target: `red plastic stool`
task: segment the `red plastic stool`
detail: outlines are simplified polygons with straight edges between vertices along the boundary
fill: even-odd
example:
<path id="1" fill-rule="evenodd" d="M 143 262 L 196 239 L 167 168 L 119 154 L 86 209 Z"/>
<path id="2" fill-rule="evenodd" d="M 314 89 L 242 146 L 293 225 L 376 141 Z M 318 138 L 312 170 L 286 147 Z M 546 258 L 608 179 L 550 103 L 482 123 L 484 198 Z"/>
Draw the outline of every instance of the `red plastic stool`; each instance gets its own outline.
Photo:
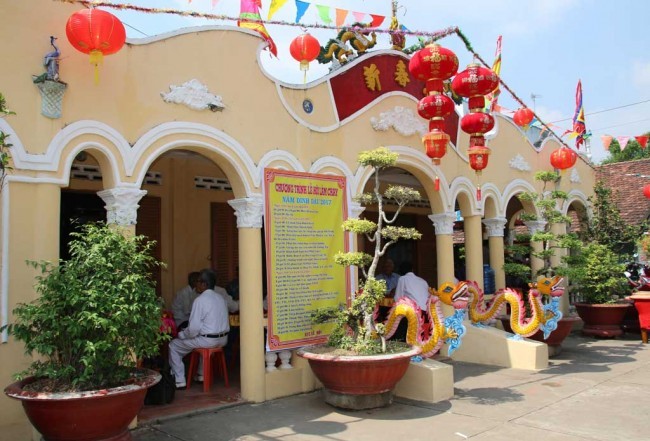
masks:
<path id="1" fill-rule="evenodd" d="M 187 383 L 187 389 L 190 389 L 193 377 L 198 369 L 198 360 L 201 355 L 203 359 L 203 391 L 208 392 L 211 388 L 213 377 L 212 379 L 213 370 L 211 362 L 213 355 L 216 355 L 218 359 L 217 361 L 219 370 L 223 375 L 225 386 L 229 387 L 228 375 L 227 370 L 225 355 L 222 347 L 215 347 L 213 348 L 196 348 L 192 351 L 190 361 Z"/>

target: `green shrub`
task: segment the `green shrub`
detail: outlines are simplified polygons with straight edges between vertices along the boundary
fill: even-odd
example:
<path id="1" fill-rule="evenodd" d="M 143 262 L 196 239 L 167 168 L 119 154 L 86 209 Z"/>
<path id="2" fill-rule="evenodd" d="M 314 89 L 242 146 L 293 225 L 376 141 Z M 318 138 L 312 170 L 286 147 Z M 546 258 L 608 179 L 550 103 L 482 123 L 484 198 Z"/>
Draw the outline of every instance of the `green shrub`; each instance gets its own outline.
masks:
<path id="1" fill-rule="evenodd" d="M 160 332 L 161 320 L 161 304 L 150 276 L 151 269 L 160 264 L 151 255 L 152 242 L 146 242 L 144 236 L 125 235 L 119 228 L 100 224 L 87 224 L 74 234 L 70 246 L 70 259 L 55 265 L 50 262 L 27 262 L 41 273 L 36 276 L 35 288 L 39 296 L 34 302 L 17 305 L 13 312 L 15 322 L 7 326 L 8 333 L 24 343 L 27 355 L 40 354 L 39 360 L 33 362 L 28 369 L 16 375 L 19 379 L 27 375 L 39 376 L 51 391 L 93 390 L 119 385 L 129 378 L 139 358 L 156 354 L 160 345 L 167 337 Z"/>

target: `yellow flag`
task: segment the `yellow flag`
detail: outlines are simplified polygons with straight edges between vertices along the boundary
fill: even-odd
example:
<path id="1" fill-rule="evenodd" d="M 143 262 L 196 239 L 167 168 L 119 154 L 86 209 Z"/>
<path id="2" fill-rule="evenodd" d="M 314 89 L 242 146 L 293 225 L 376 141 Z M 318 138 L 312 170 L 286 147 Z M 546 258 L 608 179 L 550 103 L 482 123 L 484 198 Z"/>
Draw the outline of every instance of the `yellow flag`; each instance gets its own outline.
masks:
<path id="1" fill-rule="evenodd" d="M 269 11 L 267 20 L 270 20 L 273 15 L 288 1 L 286 0 L 272 0 L 271 3 Z"/>

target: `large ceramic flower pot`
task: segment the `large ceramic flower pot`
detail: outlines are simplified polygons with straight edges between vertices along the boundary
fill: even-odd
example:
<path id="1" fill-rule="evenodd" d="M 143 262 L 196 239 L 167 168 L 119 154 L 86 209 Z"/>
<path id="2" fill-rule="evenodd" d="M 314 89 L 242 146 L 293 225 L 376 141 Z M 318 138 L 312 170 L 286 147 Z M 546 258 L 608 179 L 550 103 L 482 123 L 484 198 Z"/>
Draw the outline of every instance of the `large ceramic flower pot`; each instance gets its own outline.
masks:
<path id="1" fill-rule="evenodd" d="M 634 302 L 634 306 L 638 312 L 641 332 L 642 338 L 643 343 L 648 343 L 648 330 L 650 330 L 650 292 L 643 291 L 639 291 L 630 297 Z"/>
<path id="2" fill-rule="evenodd" d="M 42 434 L 44 441 L 127 441 L 132 439 L 128 426 L 142 408 L 147 388 L 159 382 L 162 375 L 152 370 L 141 370 L 142 375 L 133 378 L 127 385 L 111 389 L 73 393 L 52 393 L 24 391 L 24 386 L 35 381 L 33 376 L 9 385 L 4 391 L 9 397 L 20 400 L 31 423 Z"/>
<path id="3" fill-rule="evenodd" d="M 594 304 L 576 303 L 575 306 L 578 314 L 584 323 L 582 333 L 586 335 L 605 338 L 609 338 L 619 336 L 624 332 L 621 325 L 629 305 L 627 303 L 613 304 Z"/>
<path id="4" fill-rule="evenodd" d="M 580 322 L 580 318 L 576 317 L 563 317 L 558 323 L 557 329 L 553 331 L 545 341 L 543 332 L 539 330 L 534 334 L 527 338 L 540 342 L 546 343 L 548 346 L 556 348 L 560 347 L 562 343 L 571 332 L 576 323 Z M 511 333 L 513 332 L 510 323 L 510 316 L 501 316 L 500 318 L 504 331 Z M 557 351 L 555 355 L 560 354 Z"/>
<path id="5" fill-rule="evenodd" d="M 406 352 L 391 354 L 364 356 L 333 355 L 328 353 L 318 353 L 307 347 L 298 351 L 298 355 L 308 360 L 312 370 L 324 387 L 325 402 L 336 407 L 357 410 L 381 407 L 389 405 L 392 401 L 392 391 L 399 380 L 403 377 L 407 370 L 412 357 L 420 353 L 419 348 L 414 348 Z"/>

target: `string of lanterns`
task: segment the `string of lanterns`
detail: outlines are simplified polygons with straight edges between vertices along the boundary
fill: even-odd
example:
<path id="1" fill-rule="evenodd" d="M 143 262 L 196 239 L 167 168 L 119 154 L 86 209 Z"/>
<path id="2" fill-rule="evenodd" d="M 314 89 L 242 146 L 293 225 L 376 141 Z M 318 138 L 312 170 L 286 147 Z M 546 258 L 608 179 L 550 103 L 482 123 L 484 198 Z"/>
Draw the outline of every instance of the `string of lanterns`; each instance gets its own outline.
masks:
<path id="1" fill-rule="evenodd" d="M 419 115 L 429 121 L 429 132 L 421 138 L 427 153 L 436 167 L 440 165 L 441 159 L 445 154 L 450 137 L 445 131 L 445 117 L 454 111 L 454 102 L 444 93 L 445 81 L 456 75 L 451 82 L 451 90 L 457 95 L 468 99 L 469 113 L 463 116 L 460 122 L 461 129 L 470 135 L 468 154 L 470 166 L 477 176 L 476 198 L 481 201 L 480 175 L 487 166 L 491 151 L 485 144 L 485 134 L 494 128 L 494 117 L 485 111 L 485 96 L 493 92 L 501 83 L 523 107 L 514 112 L 513 120 L 518 126 L 526 128 L 536 116 L 507 86 L 472 49 L 470 43 L 457 27 L 431 34 L 439 39 L 455 31 L 465 43 L 467 48 L 484 66 L 473 63 L 456 76 L 459 64 L 457 56 L 451 51 L 433 42 L 413 54 L 409 63 L 409 72 L 416 78 L 426 83 L 425 97 L 420 100 L 417 107 Z M 118 18 L 109 12 L 94 8 L 73 12 L 66 25 L 66 34 L 72 46 L 83 53 L 89 54 L 90 63 L 95 67 L 95 84 L 99 78 L 98 67 L 103 61 L 103 57 L 118 52 L 124 45 L 126 38 L 124 26 Z M 289 49 L 291 56 L 300 63 L 300 70 L 305 72 L 304 82 L 311 62 L 317 58 L 321 47 L 318 40 L 305 31 L 291 42 Z M 573 167 L 578 155 L 555 135 L 564 146 L 552 152 L 550 161 L 554 168 L 562 170 Z M 437 192 L 440 188 L 440 180 L 436 170 L 434 185 Z M 70 3 L 88 4 L 83 0 L 58 0 Z M 118 7 L 114 3 L 103 6 Z M 539 120 L 551 133 L 555 133 Z M 126 5 L 119 5 L 123 10 Z"/>

